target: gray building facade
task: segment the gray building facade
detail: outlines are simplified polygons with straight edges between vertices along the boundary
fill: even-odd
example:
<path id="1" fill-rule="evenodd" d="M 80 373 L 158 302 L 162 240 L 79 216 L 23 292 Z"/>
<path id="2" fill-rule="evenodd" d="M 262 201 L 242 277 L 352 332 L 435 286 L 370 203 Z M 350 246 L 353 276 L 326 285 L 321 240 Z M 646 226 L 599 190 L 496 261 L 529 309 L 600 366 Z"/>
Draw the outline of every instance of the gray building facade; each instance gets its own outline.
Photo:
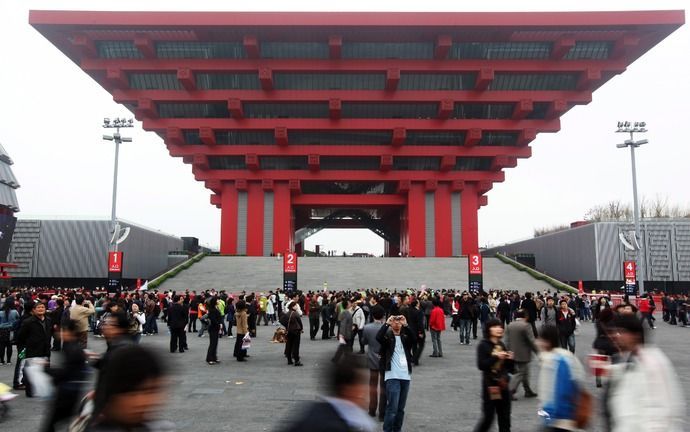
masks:
<path id="1" fill-rule="evenodd" d="M 23 280 L 32 279 L 107 279 L 107 257 L 111 226 L 109 220 L 63 220 L 41 219 L 18 219 L 10 249 L 9 260 L 19 266 L 11 271 L 13 277 Z M 179 255 L 173 256 L 168 253 L 183 250 L 183 239 L 140 226 L 131 222 L 120 220 L 121 228 L 130 227 L 129 237 L 118 247 L 123 253 L 123 279 L 149 279 L 187 257 Z"/>
<path id="2" fill-rule="evenodd" d="M 626 249 L 620 238 L 621 233 L 631 243 L 634 226 L 632 222 L 595 222 L 589 224 L 498 247 L 488 249 L 483 253 L 488 256 L 498 252 L 510 255 L 533 254 L 536 268 L 558 279 L 565 281 L 573 281 L 608 282 L 620 285 L 623 279 L 622 262 L 628 260 L 635 260 L 636 252 Z M 645 280 L 651 282 L 654 289 L 662 289 L 669 285 L 685 286 L 690 284 L 690 219 L 646 219 L 641 222 L 642 242 L 645 252 L 646 275 Z"/>

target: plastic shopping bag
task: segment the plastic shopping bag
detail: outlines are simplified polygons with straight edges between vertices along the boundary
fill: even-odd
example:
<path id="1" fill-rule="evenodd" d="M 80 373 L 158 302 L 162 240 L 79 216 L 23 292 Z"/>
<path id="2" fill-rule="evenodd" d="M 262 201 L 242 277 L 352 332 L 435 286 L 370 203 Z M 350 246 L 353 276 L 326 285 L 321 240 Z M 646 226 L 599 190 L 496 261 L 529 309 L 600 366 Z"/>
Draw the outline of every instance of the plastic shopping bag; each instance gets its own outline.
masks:
<path id="1" fill-rule="evenodd" d="M 54 389 L 51 377 L 45 372 L 44 365 L 48 360 L 44 358 L 26 358 L 26 365 L 24 371 L 28 378 L 34 395 L 35 397 L 44 398 L 48 398 L 52 396 Z"/>
<path id="2" fill-rule="evenodd" d="M 242 349 L 245 350 L 250 348 L 251 346 L 251 338 L 249 334 L 247 333 L 243 338 L 242 345 Z"/>

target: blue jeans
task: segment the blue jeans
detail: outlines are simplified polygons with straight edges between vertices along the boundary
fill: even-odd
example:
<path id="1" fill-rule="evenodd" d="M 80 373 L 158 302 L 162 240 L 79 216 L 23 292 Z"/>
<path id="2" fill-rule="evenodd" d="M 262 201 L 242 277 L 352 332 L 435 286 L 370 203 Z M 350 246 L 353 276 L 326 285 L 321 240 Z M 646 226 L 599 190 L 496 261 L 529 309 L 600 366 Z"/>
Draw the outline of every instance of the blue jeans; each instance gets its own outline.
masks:
<path id="1" fill-rule="evenodd" d="M 470 340 L 471 320 L 467 319 L 460 319 L 460 342 L 463 343 L 463 342 L 469 344 Z"/>
<path id="2" fill-rule="evenodd" d="M 404 411 L 409 390 L 410 384 L 409 380 L 390 379 L 385 381 L 386 396 L 387 400 L 383 428 L 383 432 L 401 432 L 404 416 Z"/>

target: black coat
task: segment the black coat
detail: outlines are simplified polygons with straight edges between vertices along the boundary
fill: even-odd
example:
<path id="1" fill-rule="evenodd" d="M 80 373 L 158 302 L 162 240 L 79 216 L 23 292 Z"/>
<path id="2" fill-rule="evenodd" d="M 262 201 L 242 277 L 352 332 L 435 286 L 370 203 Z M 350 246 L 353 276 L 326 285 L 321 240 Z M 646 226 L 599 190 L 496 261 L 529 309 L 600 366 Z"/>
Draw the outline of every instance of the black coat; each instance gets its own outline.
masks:
<path id="1" fill-rule="evenodd" d="M 50 357 L 51 349 L 52 325 L 51 320 L 47 317 L 42 321 L 34 316 L 32 316 L 23 321 L 17 335 L 17 345 L 26 349 L 26 358 L 41 357 Z"/>
<path id="2" fill-rule="evenodd" d="M 383 324 L 376 336 L 377 341 L 380 343 L 381 371 L 391 371 L 391 362 L 393 354 L 395 350 L 396 338 L 388 324 Z M 408 366 L 408 372 L 412 373 L 412 351 L 415 340 L 415 336 L 408 326 L 403 326 L 400 331 L 400 335 Z"/>
<path id="3" fill-rule="evenodd" d="M 172 305 L 169 309 L 168 316 L 168 326 L 173 329 L 177 329 L 184 328 L 188 322 L 188 313 L 182 305 L 177 303 Z"/>
<path id="4" fill-rule="evenodd" d="M 330 403 L 324 402 L 314 402 L 305 410 L 296 421 L 290 422 L 288 426 L 282 430 L 285 432 L 351 432 L 352 429 L 347 424 L 340 416 Z"/>
<path id="5" fill-rule="evenodd" d="M 537 310 L 536 303 L 531 299 L 527 299 L 527 298 L 522 301 L 522 307 L 528 314 L 528 322 L 532 323 L 536 321 L 537 315 Z"/>
<path id="6" fill-rule="evenodd" d="M 477 368 L 482 371 L 482 386 L 485 397 L 488 386 L 501 386 L 503 392 L 507 391 L 507 384 L 509 380 L 508 374 L 512 372 L 514 368 L 514 360 L 503 360 L 502 362 L 496 357 L 492 355 L 494 349 L 503 351 L 507 351 L 505 345 L 500 340 L 496 345 L 490 339 L 483 339 L 480 343 L 477 349 Z"/>

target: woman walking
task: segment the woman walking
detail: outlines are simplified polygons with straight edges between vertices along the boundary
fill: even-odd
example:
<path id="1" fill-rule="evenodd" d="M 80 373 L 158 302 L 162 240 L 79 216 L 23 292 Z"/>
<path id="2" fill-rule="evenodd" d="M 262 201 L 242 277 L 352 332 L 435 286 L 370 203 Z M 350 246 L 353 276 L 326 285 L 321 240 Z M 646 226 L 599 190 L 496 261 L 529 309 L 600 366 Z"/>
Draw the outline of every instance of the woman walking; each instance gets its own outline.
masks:
<path id="1" fill-rule="evenodd" d="M 0 312 L 0 365 L 11 364 L 12 351 L 11 334 L 14 329 L 19 318 L 19 314 L 14 306 L 14 297 L 7 297 Z"/>
<path id="2" fill-rule="evenodd" d="M 248 321 L 247 306 L 245 300 L 239 300 L 236 306 L 235 318 L 237 330 L 234 352 L 234 357 L 236 357 L 238 362 L 246 361 L 247 350 L 242 348 L 244 336 L 248 333 Z"/>
<path id="3" fill-rule="evenodd" d="M 217 356 L 217 349 L 219 334 L 221 327 L 223 317 L 217 307 L 217 297 L 211 297 L 208 302 L 208 316 L 209 346 L 207 352 L 206 361 L 210 366 L 219 363 Z"/>
<path id="4" fill-rule="evenodd" d="M 287 337 L 286 348 L 287 364 L 292 365 L 294 360 L 294 366 L 304 366 L 300 361 L 300 357 L 299 350 L 300 348 L 301 334 L 303 330 L 303 325 L 300 316 L 295 310 L 296 302 L 291 302 L 288 307 L 288 314 Z"/>
<path id="5" fill-rule="evenodd" d="M 511 397 L 508 386 L 509 379 L 508 375 L 514 368 L 513 353 L 507 350 L 501 339 L 504 332 L 501 322 L 497 319 L 492 319 L 487 322 L 484 338 L 477 348 L 477 361 L 478 369 L 482 371 L 482 418 L 475 428 L 475 432 L 485 432 L 490 430 L 495 414 L 498 418 L 499 432 L 510 432 Z"/>

